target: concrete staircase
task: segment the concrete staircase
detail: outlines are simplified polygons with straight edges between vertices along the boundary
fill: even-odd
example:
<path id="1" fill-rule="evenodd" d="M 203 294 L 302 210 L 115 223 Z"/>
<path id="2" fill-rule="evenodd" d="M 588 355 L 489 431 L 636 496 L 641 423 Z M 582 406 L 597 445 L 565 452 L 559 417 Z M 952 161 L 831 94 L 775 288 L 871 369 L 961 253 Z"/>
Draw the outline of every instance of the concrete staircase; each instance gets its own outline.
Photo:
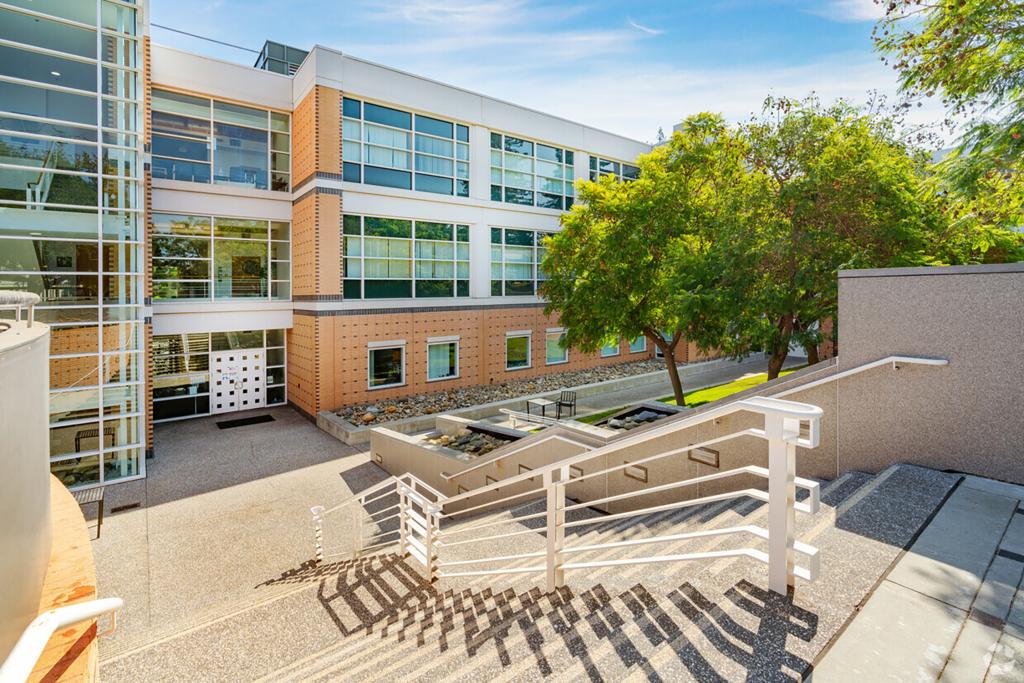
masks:
<path id="1" fill-rule="evenodd" d="M 566 587 L 547 594 L 541 577 L 508 575 L 445 579 L 428 585 L 405 559 L 391 553 L 355 560 L 300 566 L 270 582 L 295 588 L 260 604 L 107 657 L 101 649 L 101 677 L 106 681 L 209 681 L 532 680 L 797 680 L 805 674 L 959 482 L 960 476 L 899 464 L 875 476 L 852 472 L 822 486 L 822 506 L 818 515 L 798 515 L 797 539 L 820 547 L 823 574 L 813 583 L 800 582 L 787 598 L 767 591 L 767 567 L 746 558 L 727 557 L 696 562 L 615 566 L 566 573 Z M 762 503 L 740 499 L 585 526 L 566 545 L 588 545 L 658 533 L 671 534 L 759 522 L 767 512 Z M 729 536 L 662 544 L 659 554 L 727 549 L 741 542 Z M 545 540 L 539 523 L 536 534 L 522 535 L 487 550 L 486 555 L 527 553 L 541 548 Z M 506 520 L 508 530 L 535 527 L 516 519 L 543 509 L 543 503 L 526 503 L 488 516 Z M 625 559 L 651 549 L 631 547 L 599 550 L 590 559 Z M 501 526 L 488 528 L 487 534 L 501 533 Z M 580 517 L 599 514 L 585 509 Z"/>

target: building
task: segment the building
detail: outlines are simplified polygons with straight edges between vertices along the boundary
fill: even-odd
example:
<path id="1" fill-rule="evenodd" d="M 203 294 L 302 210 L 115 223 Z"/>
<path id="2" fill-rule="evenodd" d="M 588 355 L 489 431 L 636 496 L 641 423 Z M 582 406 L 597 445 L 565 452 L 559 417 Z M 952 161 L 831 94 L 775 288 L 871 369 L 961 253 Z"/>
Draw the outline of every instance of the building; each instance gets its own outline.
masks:
<path id="1" fill-rule="evenodd" d="M 150 43 L 146 4 L 102 0 L 100 14 L 78 2 L 33 9 L 19 3 L 0 6 L 0 240 L 0 288 L 29 289 L 43 296 L 39 317 L 54 326 L 51 354 L 51 453 L 54 471 L 67 485 L 79 487 L 143 477 L 154 423 L 289 403 L 309 417 L 342 405 L 651 357 L 654 348 L 641 338 L 590 355 L 560 348 L 561 328 L 538 297 L 544 236 L 558 230 L 560 216 L 574 201 L 573 180 L 611 172 L 626 180 L 637 175 L 633 160 L 650 145 L 317 46 L 307 52 L 267 41 L 257 69 Z"/>

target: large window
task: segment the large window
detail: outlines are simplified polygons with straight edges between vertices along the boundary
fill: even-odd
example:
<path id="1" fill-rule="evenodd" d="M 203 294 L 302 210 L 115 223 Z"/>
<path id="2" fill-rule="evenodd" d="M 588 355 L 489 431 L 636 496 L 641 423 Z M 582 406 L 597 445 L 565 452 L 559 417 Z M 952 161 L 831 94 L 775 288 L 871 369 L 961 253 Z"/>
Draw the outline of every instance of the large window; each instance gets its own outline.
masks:
<path id="1" fill-rule="evenodd" d="M 469 193 L 469 128 L 465 125 L 349 98 L 343 98 L 343 176 L 346 181 L 467 197 Z"/>
<path id="2" fill-rule="evenodd" d="M 611 175 L 620 181 L 631 181 L 639 178 L 640 170 L 638 167 L 622 162 L 605 159 L 590 155 L 589 160 L 589 172 L 590 180 L 595 181 L 600 177 L 606 175 Z"/>
<path id="3" fill-rule="evenodd" d="M 546 364 L 550 365 L 564 363 L 568 362 L 568 349 L 565 345 L 565 332 L 559 329 L 547 331 L 545 336 Z"/>
<path id="4" fill-rule="evenodd" d="M 405 345 L 386 345 L 388 346 L 371 347 L 368 351 L 368 388 L 373 389 L 400 386 L 404 384 L 405 367 L 404 363 Z"/>
<path id="5" fill-rule="evenodd" d="M 428 340 L 427 348 L 428 364 L 428 381 L 432 381 L 457 378 L 459 374 L 458 361 L 459 344 L 457 339 L 446 339 L 444 340 Z"/>
<path id="6" fill-rule="evenodd" d="M 290 226 L 287 222 L 219 217 L 157 213 L 151 215 L 152 231 L 153 296 L 156 301 L 191 299 L 196 300 L 227 299 L 290 299 Z"/>
<path id="7" fill-rule="evenodd" d="M 286 114 L 153 88 L 152 93 L 152 177 L 203 183 L 227 184 L 263 189 L 286 191 L 290 190 L 290 116 Z"/>
<path id="8" fill-rule="evenodd" d="M 141 48 L 137 35 L 135 6 L 110 2 L 14 1 L 0 9 L 0 288 L 34 292 L 42 298 L 35 318 L 50 325 L 49 438 L 52 471 L 67 487 L 80 488 L 140 476 L 144 471 L 145 430 L 143 332 L 144 315 L 142 195 Z M 0 318 L 12 318 L 13 311 L 0 311 Z"/>
<path id="9" fill-rule="evenodd" d="M 537 294 L 541 283 L 547 279 L 540 266 L 545 253 L 543 241 L 550 233 L 532 230 L 505 228 L 491 228 L 491 296 L 525 296 Z"/>
<path id="10" fill-rule="evenodd" d="M 531 365 L 531 336 L 529 332 L 511 332 L 506 334 L 506 369 L 511 370 L 529 368 Z"/>
<path id="11" fill-rule="evenodd" d="M 345 299 L 465 297 L 469 295 L 469 226 L 452 224 L 354 215 L 345 215 L 343 219 L 344 247 L 344 295 Z"/>
<path id="12" fill-rule="evenodd" d="M 630 341 L 629 348 L 630 353 L 641 353 L 647 351 L 647 341 L 646 336 L 641 335 Z"/>
<path id="13" fill-rule="evenodd" d="M 200 333 L 173 335 L 157 335 L 152 338 L 153 370 L 153 421 L 171 420 L 210 414 L 210 352 L 243 349 L 266 349 L 266 405 L 283 404 L 286 400 L 286 368 L 285 331 L 279 329 L 230 332 Z"/>
<path id="14" fill-rule="evenodd" d="M 574 152 L 532 141 L 499 133 L 492 132 L 490 136 L 491 156 L 491 200 L 567 211 L 573 203 L 574 189 Z"/>

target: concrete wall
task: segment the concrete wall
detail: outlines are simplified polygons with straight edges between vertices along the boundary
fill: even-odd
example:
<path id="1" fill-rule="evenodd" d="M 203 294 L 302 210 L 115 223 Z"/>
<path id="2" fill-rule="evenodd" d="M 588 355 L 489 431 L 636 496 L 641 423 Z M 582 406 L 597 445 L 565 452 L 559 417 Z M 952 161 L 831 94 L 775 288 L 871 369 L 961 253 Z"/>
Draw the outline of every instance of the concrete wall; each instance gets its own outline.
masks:
<path id="1" fill-rule="evenodd" d="M 37 616 L 42 588 L 50 556 L 52 537 L 51 520 L 48 427 L 48 376 L 49 328 L 39 322 L 29 329 L 24 323 L 12 323 L 13 328 L 0 332 L 0 487 L 0 518 L 2 525 L 0 536 L 0 638 L 0 662 L 4 659 L 27 625 Z"/>
<path id="2" fill-rule="evenodd" d="M 893 461 L 910 462 L 941 469 L 954 469 L 1024 483 L 1024 289 L 1024 263 L 988 266 L 841 271 L 839 281 L 839 322 L 840 370 L 888 355 L 897 354 L 945 358 L 949 367 L 904 367 L 880 381 L 870 372 L 839 381 L 839 469 L 877 471 Z"/>

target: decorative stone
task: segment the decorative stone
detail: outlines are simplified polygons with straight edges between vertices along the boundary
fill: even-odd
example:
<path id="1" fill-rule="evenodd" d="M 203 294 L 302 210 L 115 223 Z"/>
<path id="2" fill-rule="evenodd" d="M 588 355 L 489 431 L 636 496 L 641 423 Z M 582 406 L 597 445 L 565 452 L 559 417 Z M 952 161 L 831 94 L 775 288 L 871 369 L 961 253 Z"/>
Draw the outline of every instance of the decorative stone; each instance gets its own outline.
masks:
<path id="1" fill-rule="evenodd" d="M 376 416 L 371 412 L 367 412 L 361 418 L 364 423 L 370 423 L 376 420 Z"/>

